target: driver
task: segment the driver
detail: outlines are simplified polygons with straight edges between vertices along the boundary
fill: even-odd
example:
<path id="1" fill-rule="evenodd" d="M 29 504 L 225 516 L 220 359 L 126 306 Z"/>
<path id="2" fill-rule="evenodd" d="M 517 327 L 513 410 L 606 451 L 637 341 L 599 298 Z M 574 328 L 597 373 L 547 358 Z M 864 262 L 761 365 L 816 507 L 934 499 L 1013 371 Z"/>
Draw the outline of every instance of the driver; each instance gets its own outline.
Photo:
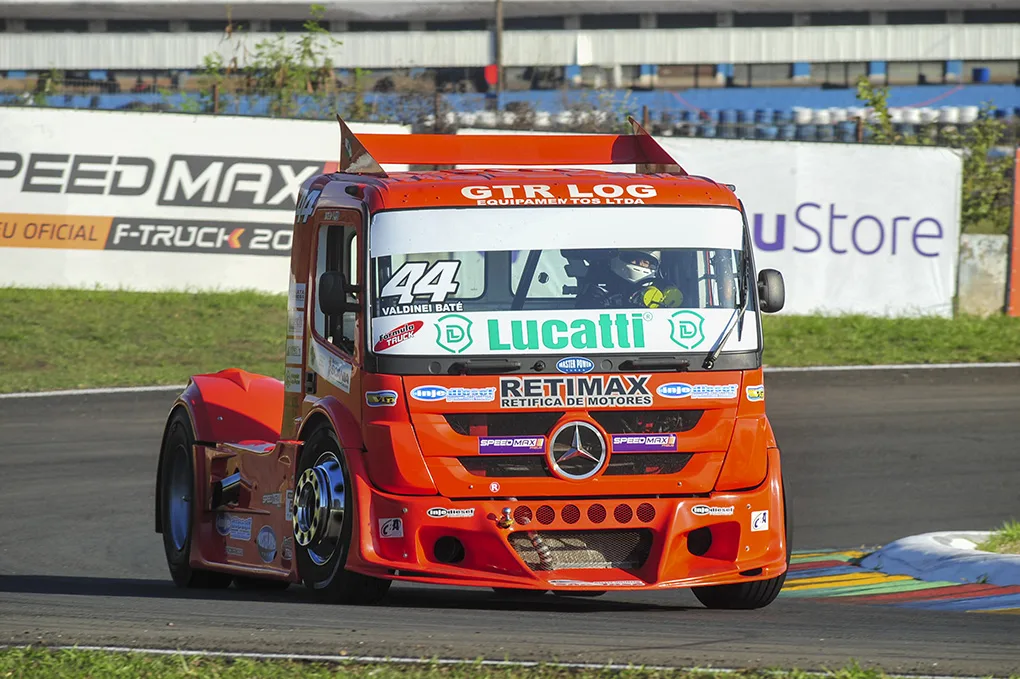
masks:
<path id="1" fill-rule="evenodd" d="M 608 271 L 604 281 L 591 283 L 577 298 L 577 308 L 675 308 L 681 305 L 683 296 L 680 290 L 658 276 L 661 254 L 661 250 L 647 249 L 628 249 L 619 251 L 608 263 Z"/>

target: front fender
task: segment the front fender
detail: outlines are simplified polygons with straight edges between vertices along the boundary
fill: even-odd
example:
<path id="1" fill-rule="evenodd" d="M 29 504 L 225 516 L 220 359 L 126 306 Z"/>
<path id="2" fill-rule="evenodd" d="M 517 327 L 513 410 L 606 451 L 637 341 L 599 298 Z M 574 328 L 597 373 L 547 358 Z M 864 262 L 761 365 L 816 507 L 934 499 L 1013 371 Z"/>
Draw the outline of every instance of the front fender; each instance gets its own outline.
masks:
<path id="1" fill-rule="evenodd" d="M 178 409 L 186 410 L 196 442 L 214 443 L 248 441 L 279 441 L 283 414 L 284 384 L 277 379 L 233 368 L 213 373 L 192 376 L 187 386 L 177 398 L 165 422 L 157 465 L 155 497 L 155 529 L 158 534 L 162 531 L 161 510 L 161 473 L 164 445 L 171 418 Z"/>

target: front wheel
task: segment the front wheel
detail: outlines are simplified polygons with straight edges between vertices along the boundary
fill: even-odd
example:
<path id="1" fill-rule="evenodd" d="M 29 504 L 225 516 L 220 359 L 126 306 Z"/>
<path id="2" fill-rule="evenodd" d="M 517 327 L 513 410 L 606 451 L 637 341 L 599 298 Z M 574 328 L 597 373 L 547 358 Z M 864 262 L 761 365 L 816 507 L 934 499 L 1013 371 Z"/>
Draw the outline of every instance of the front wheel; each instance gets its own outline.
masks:
<path id="1" fill-rule="evenodd" d="M 784 584 L 790 563 L 792 547 L 790 542 L 791 536 L 791 522 L 784 487 L 783 492 L 784 527 L 787 571 L 780 575 L 769 579 L 743 583 L 692 588 L 693 595 L 706 607 L 712 609 L 753 609 L 762 608 L 772 603 L 778 596 Z"/>
<path id="2" fill-rule="evenodd" d="M 233 578 L 230 574 L 191 568 L 190 557 L 196 511 L 194 499 L 195 484 L 193 458 L 194 436 L 188 414 L 182 410 L 177 410 L 171 417 L 161 454 L 160 491 L 162 524 L 161 528 L 167 563 L 173 580 L 178 587 L 220 589 L 229 587 Z"/>
<path id="3" fill-rule="evenodd" d="M 332 429 L 321 425 L 311 433 L 303 446 L 298 466 L 293 505 L 293 528 L 298 569 L 304 584 L 323 600 L 332 603 L 367 605 L 377 603 L 384 598 L 391 584 L 390 580 L 371 577 L 346 570 L 345 566 L 351 546 L 354 523 L 357 519 L 351 480 L 344 454 Z"/>

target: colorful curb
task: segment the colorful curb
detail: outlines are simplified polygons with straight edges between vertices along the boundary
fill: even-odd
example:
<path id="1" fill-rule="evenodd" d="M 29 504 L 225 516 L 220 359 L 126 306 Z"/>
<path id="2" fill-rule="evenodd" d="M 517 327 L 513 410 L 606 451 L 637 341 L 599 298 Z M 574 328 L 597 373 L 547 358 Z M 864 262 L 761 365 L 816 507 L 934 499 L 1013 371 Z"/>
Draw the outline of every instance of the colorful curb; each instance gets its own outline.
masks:
<path id="1" fill-rule="evenodd" d="M 780 598 L 837 598 L 848 603 L 888 605 L 907 608 L 1009 614 L 1020 614 L 1020 586 L 1001 586 L 986 584 L 922 581 L 903 575 L 890 575 L 860 567 L 856 562 L 869 552 L 851 551 L 795 552 L 792 557 L 790 569 Z"/>

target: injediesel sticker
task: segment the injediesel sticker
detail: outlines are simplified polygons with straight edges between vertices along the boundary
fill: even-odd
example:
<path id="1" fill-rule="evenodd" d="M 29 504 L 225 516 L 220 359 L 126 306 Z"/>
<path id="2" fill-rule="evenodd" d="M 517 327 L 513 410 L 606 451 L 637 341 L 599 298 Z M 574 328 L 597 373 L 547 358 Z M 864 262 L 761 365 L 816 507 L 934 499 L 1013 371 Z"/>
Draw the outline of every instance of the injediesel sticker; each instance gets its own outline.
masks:
<path id="1" fill-rule="evenodd" d="M 545 452 L 545 437 L 479 437 L 479 454 L 540 454 Z"/>
<path id="2" fill-rule="evenodd" d="M 575 407 L 581 408 L 649 406 L 654 402 L 647 385 L 651 375 L 603 375 L 599 376 L 527 377 L 511 377 L 499 378 L 500 408 L 552 408 Z"/>
<path id="3" fill-rule="evenodd" d="M 222 536 L 243 541 L 247 541 L 251 539 L 252 522 L 252 517 L 243 517 L 233 516 L 224 512 L 220 512 L 217 516 L 216 521 L 216 528 L 218 533 Z"/>
<path id="4" fill-rule="evenodd" d="M 728 516 L 733 515 L 734 511 L 733 506 L 727 506 L 723 507 L 717 506 L 711 506 L 700 504 L 691 508 L 692 513 L 698 516 L 704 516 L 708 515 L 715 516 Z"/>
<path id="5" fill-rule="evenodd" d="M 426 512 L 429 517 L 436 518 L 470 518 L 474 516 L 475 510 L 474 508 L 464 509 L 450 509 L 438 507 L 431 508 Z"/>
<path id="6" fill-rule="evenodd" d="M 624 434 L 612 436 L 612 447 L 614 452 L 675 452 L 677 447 L 677 436 L 673 434 Z"/>
<path id="7" fill-rule="evenodd" d="M 738 391 L 738 384 L 716 385 L 709 385 L 705 384 L 693 385 L 686 383 L 674 382 L 660 385 L 655 392 L 662 397 L 672 399 L 686 398 L 697 399 L 731 399 L 736 398 Z"/>
<path id="8" fill-rule="evenodd" d="M 410 392 L 411 397 L 416 400 L 426 402 L 435 402 L 444 401 L 448 403 L 463 402 L 492 402 L 495 398 L 496 388 L 492 387 L 482 388 L 474 388 L 446 387 L 434 385 L 423 385 L 413 388 Z"/>

